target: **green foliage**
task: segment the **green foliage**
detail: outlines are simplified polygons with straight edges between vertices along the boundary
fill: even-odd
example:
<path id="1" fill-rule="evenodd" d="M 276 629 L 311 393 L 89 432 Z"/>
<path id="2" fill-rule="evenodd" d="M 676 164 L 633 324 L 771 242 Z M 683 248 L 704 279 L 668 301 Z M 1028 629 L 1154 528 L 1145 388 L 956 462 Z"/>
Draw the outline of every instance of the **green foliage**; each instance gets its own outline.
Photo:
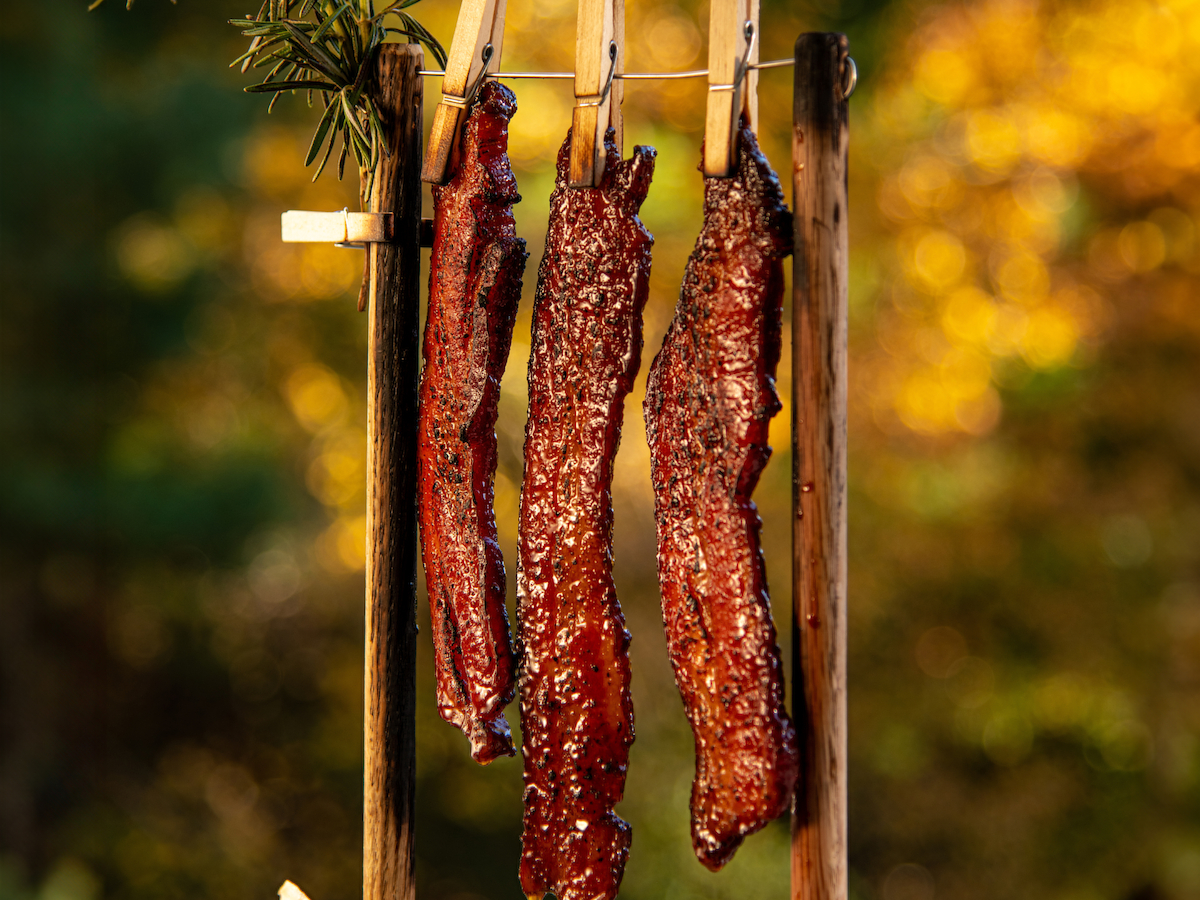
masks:
<path id="1" fill-rule="evenodd" d="M 390 35 L 398 35 L 426 46 L 440 66 L 446 66 L 446 52 L 438 40 L 406 10 L 420 0 L 391 0 L 377 10 L 375 0 L 264 0 L 256 16 L 227 20 L 250 40 L 249 48 L 230 64 L 244 71 L 270 67 L 262 82 L 245 88 L 248 93 L 272 93 L 268 112 L 284 92 L 305 91 L 310 108 L 316 93 L 324 107 L 304 162 L 307 167 L 320 157 L 313 181 L 323 173 L 341 134 L 342 142 L 337 168 L 341 180 L 348 157 L 352 152 L 360 172 L 363 203 L 371 197 L 375 170 L 381 154 L 388 153 L 381 120 L 369 92 L 369 76 L 379 48 Z M 87 9 L 97 9 L 105 0 L 95 0 Z M 127 0 L 129 10 L 135 0 Z"/>
<path id="2" fill-rule="evenodd" d="M 253 20 L 230 19 L 250 40 L 249 49 L 232 63 L 243 70 L 271 67 L 261 83 L 245 88 L 248 93 L 273 93 L 269 110 L 283 92 L 306 91 L 310 107 L 316 92 L 324 108 L 305 160 L 306 166 L 320 158 L 313 180 L 325 170 L 340 132 L 343 142 L 337 167 L 341 179 L 349 153 L 353 153 L 363 180 L 363 199 L 370 197 L 375 169 L 381 154 L 388 152 L 382 124 L 368 89 L 370 72 L 378 49 L 390 33 L 427 45 L 440 65 L 445 65 L 446 55 L 438 40 L 404 10 L 419 0 L 394 0 L 376 12 L 374 0 L 266 0 Z M 384 24 L 390 15 L 399 21 L 398 27 Z"/>

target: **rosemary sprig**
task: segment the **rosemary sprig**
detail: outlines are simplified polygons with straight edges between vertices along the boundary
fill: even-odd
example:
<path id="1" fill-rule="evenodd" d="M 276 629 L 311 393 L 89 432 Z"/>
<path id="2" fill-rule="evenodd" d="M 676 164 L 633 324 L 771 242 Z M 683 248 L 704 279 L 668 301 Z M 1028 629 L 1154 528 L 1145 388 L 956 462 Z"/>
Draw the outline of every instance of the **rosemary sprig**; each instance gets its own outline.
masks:
<path id="1" fill-rule="evenodd" d="M 312 181 L 323 173 L 340 133 L 343 142 L 338 164 L 338 178 L 342 178 L 348 155 L 352 152 L 359 167 L 362 201 L 368 202 L 374 187 L 374 171 L 382 153 L 390 155 L 379 114 L 365 87 L 378 49 L 390 33 L 406 37 L 411 41 L 425 45 L 442 68 L 446 65 L 446 52 L 436 38 L 405 10 L 420 0 L 380 0 L 379 10 L 375 0 L 264 0 L 256 16 L 228 21 L 250 39 L 249 49 L 230 64 L 245 71 L 271 66 L 261 82 L 244 88 L 248 93 L 270 93 L 269 113 L 283 92 L 305 91 L 310 108 L 316 92 L 324 108 L 305 160 L 306 167 L 321 157 Z M 92 0 L 88 10 L 97 8 L 105 0 Z M 135 0 L 127 0 L 125 8 L 130 9 Z"/>
<path id="2" fill-rule="evenodd" d="M 393 0 L 381 3 L 377 11 L 375 0 L 264 0 L 256 16 L 230 20 L 250 40 L 249 49 L 230 64 L 245 71 L 270 67 L 262 81 L 244 89 L 250 93 L 272 93 L 269 111 L 283 92 L 305 91 L 311 107 L 314 93 L 319 96 L 324 110 L 315 130 L 304 164 L 309 165 L 321 157 L 313 178 L 314 182 L 324 170 L 340 133 L 343 142 L 337 170 L 341 179 L 348 155 L 352 153 L 359 167 L 364 204 L 370 198 L 373 186 L 374 171 L 381 154 L 390 154 L 379 115 L 365 86 L 378 49 L 390 33 L 400 35 L 425 45 L 442 68 L 447 56 L 439 42 L 405 10 L 419 0 Z"/>

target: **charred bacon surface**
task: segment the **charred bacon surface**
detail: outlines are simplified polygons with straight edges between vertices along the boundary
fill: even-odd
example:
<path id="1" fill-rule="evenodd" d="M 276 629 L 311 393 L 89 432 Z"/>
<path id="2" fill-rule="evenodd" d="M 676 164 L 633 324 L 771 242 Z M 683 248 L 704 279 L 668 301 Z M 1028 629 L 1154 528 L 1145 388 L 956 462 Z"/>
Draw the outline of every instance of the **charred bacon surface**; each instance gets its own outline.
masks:
<path id="1" fill-rule="evenodd" d="M 493 507 L 493 482 L 497 461 L 496 419 L 500 383 L 507 360 L 527 255 L 524 240 L 515 236 L 512 205 L 520 199 L 507 155 L 507 124 L 517 109 L 514 94 L 496 81 L 485 83 L 464 127 L 447 185 L 434 187 L 435 233 L 431 262 L 429 307 L 423 346 L 424 367 L 420 387 L 418 471 L 422 551 L 431 608 L 439 713 L 468 736 L 473 757 L 482 764 L 515 752 L 503 709 L 515 693 L 515 669 L 505 605 L 505 571 L 497 539 Z"/>
<path id="2" fill-rule="evenodd" d="M 792 251 L 792 221 L 778 181 L 744 120 L 739 135 L 739 167 L 732 178 L 705 178 L 704 225 L 687 265 L 675 316 L 649 374 L 644 412 L 651 452 L 663 617 L 672 666 L 695 738 L 696 768 L 691 800 L 693 846 L 701 862 L 713 871 L 726 864 L 747 834 L 759 830 L 790 806 L 797 770 L 796 734 L 785 709 L 780 655 L 770 611 L 760 540 L 761 521 L 750 497 L 769 456 L 768 425 L 780 406 L 773 384 L 781 342 L 782 259 Z"/>
<path id="3" fill-rule="evenodd" d="M 525 799 L 520 876 L 525 895 L 538 899 L 551 890 L 561 900 L 608 900 L 616 895 L 630 848 L 630 826 L 613 812 L 623 793 L 629 749 L 634 737 L 627 632 L 612 580 L 612 464 L 619 441 L 624 403 L 639 366 L 642 343 L 642 311 L 647 298 L 652 238 L 637 216 L 653 175 L 655 150 L 637 146 L 630 160 L 621 160 L 610 131 L 606 143 L 607 163 L 601 187 L 574 189 L 566 187 L 570 135 L 560 152 L 546 244 L 535 300 L 519 539 L 518 612 L 522 657 L 520 683 Z"/>

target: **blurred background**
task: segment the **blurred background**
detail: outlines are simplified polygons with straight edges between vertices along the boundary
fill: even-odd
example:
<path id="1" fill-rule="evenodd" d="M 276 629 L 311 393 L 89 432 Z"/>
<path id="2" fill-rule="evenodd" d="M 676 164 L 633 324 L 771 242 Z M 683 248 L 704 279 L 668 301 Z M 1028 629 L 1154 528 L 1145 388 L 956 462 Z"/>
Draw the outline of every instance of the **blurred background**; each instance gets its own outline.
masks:
<path id="1" fill-rule="evenodd" d="M 1200 897 L 1200 6 L 1198 0 L 827 0 L 763 0 L 763 58 L 787 57 L 802 30 L 845 30 L 862 78 L 851 107 L 850 864 L 854 900 L 1195 900 Z M 289 877 L 317 900 L 355 897 L 360 890 L 365 318 L 354 311 L 361 256 L 327 246 L 280 244 L 279 212 L 355 205 L 355 182 L 310 181 L 302 164 L 315 114 L 298 98 L 283 98 L 272 115 L 227 63 L 244 49 L 226 19 L 254 12 L 247 0 L 111 1 L 89 15 L 84 0 L 0 3 L 0 894 L 3 900 L 267 898 Z M 700 222 L 703 81 L 627 85 L 627 142 L 656 145 L 659 165 L 642 218 L 657 238 L 641 378 L 629 401 L 614 490 L 617 587 L 632 631 L 637 736 L 622 813 L 635 838 L 622 895 L 632 900 L 787 897 L 787 822 L 755 835 L 718 876 L 695 862 L 687 833 L 692 746 L 661 635 L 641 394 Z M 426 626 L 419 658 L 419 890 L 423 900 L 518 898 L 520 761 L 474 766 L 461 735 L 436 717 Z M 520 82 L 510 150 L 524 197 L 516 218 L 532 254 L 501 405 L 497 516 L 512 588 L 531 295 L 544 238 L 553 156 L 569 125 L 570 82 Z M 704 0 L 629 2 L 629 69 L 703 68 L 707 56 Z M 510 3 L 505 69 L 571 69 L 575 7 L 567 0 Z M 773 423 L 774 456 L 758 491 L 777 621 L 790 615 L 787 414 Z M 788 177 L 791 71 L 762 74 L 762 139 L 770 160 Z M 458 5 L 426 0 L 410 11 L 448 44 Z M 785 365 L 778 384 L 786 409 L 792 394 Z M 440 85 L 427 81 L 427 120 Z"/>

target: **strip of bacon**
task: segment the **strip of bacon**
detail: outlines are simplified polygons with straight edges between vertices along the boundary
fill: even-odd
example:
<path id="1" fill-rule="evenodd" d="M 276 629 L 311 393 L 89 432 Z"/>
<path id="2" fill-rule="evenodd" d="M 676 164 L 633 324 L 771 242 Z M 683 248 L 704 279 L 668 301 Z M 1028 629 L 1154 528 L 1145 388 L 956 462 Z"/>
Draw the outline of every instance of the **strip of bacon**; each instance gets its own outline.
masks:
<path id="1" fill-rule="evenodd" d="M 730 859 L 743 839 L 789 809 L 796 777 L 798 755 L 795 732 L 785 709 L 780 655 L 770 609 L 759 536 L 761 521 L 750 497 L 769 456 L 768 425 L 780 406 L 773 384 L 781 343 L 782 259 L 792 251 L 792 228 L 780 185 L 743 118 L 739 139 L 739 168 L 732 178 L 705 178 L 704 225 L 687 265 L 675 316 L 650 371 L 644 412 L 651 451 L 663 615 L 670 657 L 695 739 L 696 769 L 691 800 L 693 846 L 701 862 L 715 872 Z"/>
<path id="2" fill-rule="evenodd" d="M 516 237 L 511 204 L 521 200 L 507 156 L 507 124 L 517 108 L 513 92 L 496 81 L 485 83 L 464 127 L 447 185 L 433 188 L 435 215 L 428 316 L 424 336 L 419 422 L 419 515 L 424 565 L 431 607 L 439 713 L 468 736 L 473 757 L 482 764 L 515 752 L 503 709 L 515 694 L 515 669 L 505 605 L 506 579 L 493 513 L 493 480 L 497 462 L 496 419 L 500 383 L 507 359 L 527 255 L 524 240 Z"/>
<path id="3" fill-rule="evenodd" d="M 642 313 L 647 297 L 653 239 L 637 217 L 654 172 L 655 150 L 638 146 L 629 160 L 621 160 L 610 128 L 606 141 L 607 162 L 601 187 L 573 189 L 566 186 L 570 136 L 560 152 L 546 243 L 535 300 L 520 524 L 518 588 L 519 637 L 523 647 L 520 679 L 525 795 L 520 879 L 526 896 L 539 899 L 550 890 L 561 900 L 609 900 L 617 895 L 631 840 L 630 826 L 613 812 L 622 797 L 629 751 L 634 738 L 628 651 L 629 637 L 612 580 L 612 465 L 619 442 L 624 403 L 639 367 L 642 344 Z"/>

